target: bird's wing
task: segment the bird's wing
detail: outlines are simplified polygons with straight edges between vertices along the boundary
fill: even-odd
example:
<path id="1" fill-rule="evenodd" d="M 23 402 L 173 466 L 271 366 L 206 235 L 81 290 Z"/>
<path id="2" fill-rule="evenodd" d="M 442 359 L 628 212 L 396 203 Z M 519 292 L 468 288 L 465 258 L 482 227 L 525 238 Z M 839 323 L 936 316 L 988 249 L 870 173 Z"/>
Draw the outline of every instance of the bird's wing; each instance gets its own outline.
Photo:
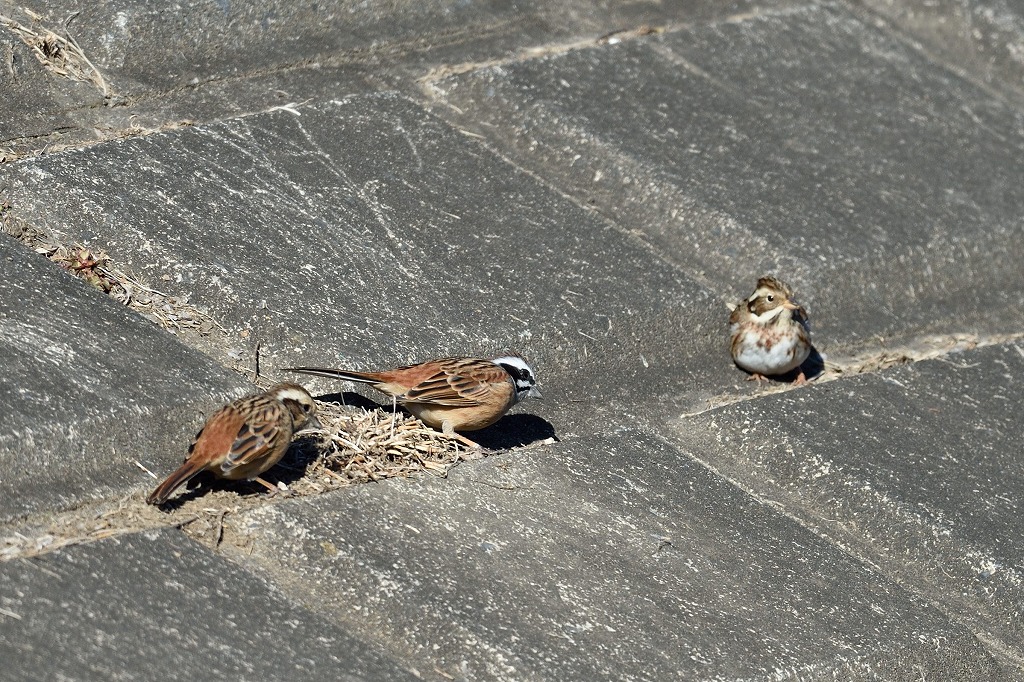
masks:
<path id="1" fill-rule="evenodd" d="M 225 473 L 235 468 L 248 466 L 261 459 L 279 443 L 281 438 L 286 437 L 282 434 L 286 407 L 276 400 L 262 400 L 252 403 L 244 408 L 235 410 L 238 414 L 238 427 L 226 459 L 221 470 Z"/>
<path id="2" fill-rule="evenodd" d="M 397 397 L 404 402 L 413 402 L 455 407 L 480 405 L 495 389 L 495 385 L 499 385 L 510 380 L 507 371 L 487 360 L 467 358 L 439 363 L 438 370 L 412 387 L 405 395 Z"/>

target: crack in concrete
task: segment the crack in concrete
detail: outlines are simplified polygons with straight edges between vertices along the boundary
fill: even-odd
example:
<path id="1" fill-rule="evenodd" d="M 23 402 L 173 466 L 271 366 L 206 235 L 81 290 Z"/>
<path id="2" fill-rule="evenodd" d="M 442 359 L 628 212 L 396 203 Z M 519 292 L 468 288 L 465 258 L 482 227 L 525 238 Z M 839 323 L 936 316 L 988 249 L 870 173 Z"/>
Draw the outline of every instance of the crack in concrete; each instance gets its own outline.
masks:
<path id="1" fill-rule="evenodd" d="M 12 524 L 0 531 L 0 562 L 31 558 L 54 552 L 69 546 L 91 543 L 117 536 L 167 528 L 177 528 L 213 550 L 220 544 L 225 516 L 257 507 L 264 503 L 264 495 L 241 497 L 229 491 L 216 489 L 208 492 L 201 500 L 191 501 L 167 511 L 162 511 L 144 502 L 143 492 L 135 492 L 114 502 L 109 500 L 86 504 L 74 509 Z"/>
<path id="2" fill-rule="evenodd" d="M 333 403 L 320 403 L 318 413 L 322 428 L 298 433 L 287 458 L 274 469 L 280 491 L 268 495 L 259 485 L 243 482 L 197 486 L 196 492 L 184 491 L 159 509 L 145 502 L 141 491 L 132 492 L 116 501 L 110 499 L 88 502 L 60 512 L 45 512 L 0 526 L 0 562 L 35 557 L 65 547 L 158 528 L 176 527 L 214 551 L 233 536 L 227 517 L 285 500 L 318 496 L 333 491 L 392 478 L 429 475 L 443 477 L 460 462 L 482 458 L 492 451 L 468 451 L 452 438 L 430 428 L 409 415 L 399 418 L 385 410 L 362 410 Z M 551 445 L 550 440 L 513 447 L 509 451 Z M 161 478 L 136 461 L 136 465 L 156 481 Z"/>
<path id="3" fill-rule="evenodd" d="M 836 519 L 823 518 L 797 498 L 793 500 L 786 490 L 777 490 L 784 497 L 790 497 L 788 504 L 768 497 L 762 492 L 723 471 L 707 460 L 688 450 L 687 455 L 691 460 L 765 507 L 773 509 L 779 514 L 847 557 L 878 575 L 892 581 L 896 586 L 940 612 L 952 623 L 958 623 L 979 640 L 983 647 L 1001 660 L 1024 670 L 1024 658 L 1018 648 L 990 633 L 981 619 L 971 618 L 972 612 L 969 608 L 956 609 L 956 603 L 937 599 L 936 588 L 921 584 L 899 570 L 901 564 L 882 553 L 876 562 L 870 555 L 871 539 L 856 535 L 856 529 L 844 527 L 842 522 L 832 527 L 826 524 Z M 679 447 L 671 438 L 655 433 L 655 437 L 671 448 Z M 1024 334 L 1017 334 L 1014 338 L 1024 338 Z"/>
<path id="4" fill-rule="evenodd" d="M 589 37 L 577 40 L 522 48 L 516 55 L 498 59 L 452 64 L 443 64 L 432 68 L 423 75 L 414 80 L 431 100 L 438 100 L 433 84 L 437 82 L 455 76 L 483 69 L 515 64 L 540 58 L 564 54 L 601 45 L 613 45 L 618 43 L 663 33 L 673 30 L 681 30 L 681 27 L 655 26 L 642 25 L 636 28 L 619 30 L 596 37 Z"/>
<path id="5" fill-rule="evenodd" d="M 198 495 L 183 493 L 161 508 L 147 504 L 144 499 L 146 491 L 135 491 L 115 501 L 109 499 L 86 503 L 62 512 L 49 512 L 0 526 L 0 563 L 44 555 L 69 546 L 91 543 L 117 536 L 165 528 L 176 528 L 213 551 L 221 551 L 223 544 L 235 544 L 235 549 L 244 550 L 246 542 L 234 542 L 232 538 L 244 536 L 232 530 L 232 517 L 257 508 L 278 504 L 283 501 L 318 496 L 345 488 L 394 477 L 414 475 L 446 475 L 448 467 L 457 466 L 457 461 L 440 472 L 428 462 L 417 471 L 407 471 L 400 474 L 380 474 L 361 480 L 350 479 L 325 481 L 322 486 L 306 480 L 324 471 L 308 473 L 292 484 L 285 494 L 267 494 L 262 487 L 252 483 L 253 493 L 241 494 L 236 489 L 248 485 L 244 482 L 200 487 Z"/>
<path id="6" fill-rule="evenodd" d="M 3 140 L 6 147 L 0 149 L 0 165 L 38 156 L 86 148 L 115 140 L 124 140 L 166 132 L 194 126 L 195 122 L 186 118 L 150 127 L 133 124 L 126 127 L 102 127 L 61 126 L 49 132 Z M 70 141 L 60 141 L 75 133 L 85 135 L 86 139 L 74 138 Z M 38 142 L 44 142 L 40 147 Z"/>
<path id="7" fill-rule="evenodd" d="M 933 360 L 952 363 L 949 357 L 974 349 L 1016 342 L 1024 340 L 1024 332 L 982 336 L 968 333 L 956 333 L 924 336 L 902 345 L 890 347 L 879 351 L 872 350 L 838 359 L 825 361 L 824 371 L 804 386 L 800 387 L 787 383 L 774 382 L 753 394 L 739 395 L 732 393 L 709 398 L 705 409 L 681 414 L 680 418 L 696 417 L 729 405 L 759 399 L 771 395 L 866 374 L 877 374 L 892 367 Z M 969 369 L 969 365 L 957 365 Z M 1024 349 L 1018 349 L 1023 355 Z"/>
<path id="8" fill-rule="evenodd" d="M 186 332 L 208 335 L 218 331 L 227 337 L 228 331 L 207 312 L 194 307 L 185 299 L 167 294 L 144 284 L 117 265 L 102 248 L 90 248 L 80 243 L 63 239 L 45 228 L 38 227 L 26 220 L 12 215 L 12 205 L 0 195 L 0 233 L 8 234 L 36 253 L 59 265 L 64 270 L 107 294 L 111 298 L 165 330 L 178 334 Z"/>
<path id="9" fill-rule="evenodd" d="M 655 26 L 643 24 L 631 28 L 619 29 L 596 36 L 590 36 L 575 40 L 524 47 L 514 56 L 499 59 L 453 64 L 443 64 L 432 68 L 425 74 L 417 78 L 416 82 L 427 95 L 434 99 L 431 89 L 434 83 L 447 78 L 481 69 L 504 66 L 547 57 L 565 54 L 584 49 L 642 39 L 651 36 L 693 29 L 695 24 L 687 22 L 670 22 Z M 706 21 L 705 25 L 736 24 L 755 20 L 765 16 L 783 16 L 815 7 L 812 3 L 793 7 L 758 10 L 735 14 Z"/>
<path id="10" fill-rule="evenodd" d="M 372 46 L 342 50 L 230 75 L 213 75 L 203 80 L 165 89 L 133 94 L 104 92 L 108 106 L 130 108 L 140 104 L 173 98 L 180 94 L 197 92 L 212 86 L 226 86 L 303 70 L 352 66 L 374 65 L 381 60 L 393 59 L 417 52 L 424 52 L 464 42 L 471 39 L 479 40 L 493 34 L 502 34 L 519 24 L 511 19 L 482 27 L 476 26 L 432 35 L 430 41 L 420 37 L 402 41 L 396 41 L 383 46 Z M 96 127 L 80 127 L 70 126 L 43 134 L 22 136 L 4 141 L 8 148 L 0 150 L 0 164 L 38 155 L 43 150 L 34 148 L 26 151 L 14 151 L 19 144 L 58 138 L 62 133 L 79 132 L 86 138 L 46 147 L 48 153 L 88 147 L 112 140 L 153 134 L 195 124 L 192 120 L 158 122 L 152 126 L 103 129 Z M 47 37 L 51 32 L 44 34 L 0 14 L 0 24 L 7 25 L 28 43 L 37 33 Z M 232 111 L 229 116 L 215 116 L 202 122 L 207 123 L 247 117 L 281 108 L 280 104 L 241 112 Z M 95 109 L 97 106 L 87 106 L 73 111 Z M 26 10 L 35 21 L 40 16 Z M 83 53 L 80 57 L 91 65 Z M 98 69 L 95 75 L 102 79 Z"/>
<path id="11" fill-rule="evenodd" d="M 0 24 L 6 25 L 29 45 L 42 39 L 69 44 L 68 53 L 95 71 L 92 77 L 84 66 L 77 70 L 83 77 L 73 79 L 93 82 L 108 101 L 105 105 L 130 108 L 143 103 L 173 98 L 182 93 L 199 91 L 210 86 L 229 85 L 301 70 L 352 65 L 367 66 L 384 59 L 406 56 L 410 53 L 425 52 L 471 40 L 481 40 L 490 35 L 504 33 L 522 22 L 511 20 L 433 35 L 429 41 L 418 38 L 376 46 L 343 50 L 227 76 L 212 76 L 204 80 L 162 90 L 135 94 L 115 93 L 70 35 L 65 39 L 45 28 L 33 29 L 0 14 Z M 430 83 L 451 76 L 481 68 L 519 62 L 596 46 L 614 44 L 687 28 L 689 24 L 667 24 L 660 26 L 642 25 L 569 42 L 523 47 L 516 56 L 503 59 L 437 66 L 415 80 L 431 98 Z M 196 124 L 190 120 L 162 122 L 149 127 L 109 128 L 68 126 L 43 134 L 22 136 L 5 140 L 6 148 L 0 150 L 0 164 L 38 155 L 43 151 L 35 147 L 25 151 L 15 151 L 19 145 L 28 146 L 37 141 L 58 140 L 66 133 L 78 132 L 87 137 L 69 142 L 43 146 L 50 153 L 89 147 L 113 140 L 145 136 Z M 280 104 L 222 117 L 214 117 L 203 123 L 247 117 L 278 109 Z M 752 12 L 734 15 L 717 20 L 724 23 L 747 21 L 772 12 Z M 36 22 L 42 18 L 29 10 L 23 10 Z M 83 109 L 96 109 L 95 105 Z"/>

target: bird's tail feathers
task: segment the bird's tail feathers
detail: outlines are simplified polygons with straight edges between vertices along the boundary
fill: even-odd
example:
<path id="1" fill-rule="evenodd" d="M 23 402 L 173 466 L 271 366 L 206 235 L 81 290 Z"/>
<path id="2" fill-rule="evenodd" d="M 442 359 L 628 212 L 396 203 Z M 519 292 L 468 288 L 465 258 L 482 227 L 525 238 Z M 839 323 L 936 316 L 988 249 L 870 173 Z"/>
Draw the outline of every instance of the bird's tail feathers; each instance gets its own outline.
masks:
<path id="1" fill-rule="evenodd" d="M 311 375 L 345 380 L 359 383 L 374 384 L 379 382 L 380 378 L 374 373 L 362 372 L 340 369 L 309 367 L 292 367 L 284 370 Z"/>
<path id="2" fill-rule="evenodd" d="M 187 461 L 163 481 L 146 499 L 147 503 L 159 506 L 165 502 L 175 490 L 199 473 L 204 470 L 204 465 L 194 462 Z"/>

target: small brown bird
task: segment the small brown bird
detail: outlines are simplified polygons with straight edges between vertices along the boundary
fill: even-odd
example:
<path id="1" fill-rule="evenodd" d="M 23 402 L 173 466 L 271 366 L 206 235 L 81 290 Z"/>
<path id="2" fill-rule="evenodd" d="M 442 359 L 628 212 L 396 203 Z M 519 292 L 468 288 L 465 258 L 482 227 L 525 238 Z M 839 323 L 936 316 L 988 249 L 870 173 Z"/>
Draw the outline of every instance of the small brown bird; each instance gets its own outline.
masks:
<path id="1" fill-rule="evenodd" d="M 220 478 L 231 480 L 254 480 L 275 491 L 275 487 L 258 477 L 278 462 L 286 452 L 295 431 L 316 423 L 316 408 L 314 400 L 304 388 L 294 383 L 279 383 L 263 393 L 237 400 L 221 408 L 210 417 L 189 448 L 189 454 L 184 464 L 159 485 L 146 499 L 149 504 L 162 505 L 176 489 L 201 472 L 210 471 Z"/>
<path id="2" fill-rule="evenodd" d="M 378 372 L 368 372 L 310 367 L 289 368 L 290 371 L 369 384 L 392 398 L 427 425 L 474 448 L 480 447 L 477 443 L 454 432 L 483 429 L 500 419 L 514 404 L 527 397 L 540 398 L 533 371 L 521 357 L 507 356 L 491 360 L 471 357 L 459 357 L 438 359 Z"/>
<path id="3" fill-rule="evenodd" d="M 792 301 L 792 291 L 786 284 L 771 275 L 759 279 L 754 293 L 736 306 L 730 317 L 731 335 L 731 353 L 736 365 L 752 374 L 747 379 L 761 381 L 767 375 L 782 375 L 798 368 L 808 357 L 812 349 L 806 314 L 803 308 Z M 807 382 L 801 370 L 795 380 L 798 385 Z"/>

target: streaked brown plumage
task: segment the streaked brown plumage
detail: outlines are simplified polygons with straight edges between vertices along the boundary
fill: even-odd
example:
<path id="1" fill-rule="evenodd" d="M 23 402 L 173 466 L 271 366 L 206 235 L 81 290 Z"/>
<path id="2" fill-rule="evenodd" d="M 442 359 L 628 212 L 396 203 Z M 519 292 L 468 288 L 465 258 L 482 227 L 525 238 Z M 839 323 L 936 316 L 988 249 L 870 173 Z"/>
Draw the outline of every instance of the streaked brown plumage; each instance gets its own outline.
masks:
<path id="1" fill-rule="evenodd" d="M 772 276 L 765 276 L 758 280 L 754 293 L 735 307 L 730 317 L 731 337 L 731 355 L 738 366 L 752 374 L 747 379 L 760 381 L 767 375 L 782 375 L 799 368 L 809 355 L 812 347 L 809 332 L 806 313 L 803 308 L 791 300 L 793 294 L 789 286 Z M 800 385 L 807 380 L 801 370 L 794 381 Z"/>
<path id="2" fill-rule="evenodd" d="M 273 486 L 258 477 L 277 463 L 287 451 L 294 432 L 310 424 L 315 424 L 315 401 L 301 386 L 291 383 L 280 383 L 260 394 L 237 400 L 221 408 L 211 416 L 194 440 L 185 463 L 158 486 L 146 499 L 149 504 L 162 505 L 176 489 L 201 472 L 210 471 L 220 478 L 231 480 L 255 480 L 273 490 Z"/>
<path id="3" fill-rule="evenodd" d="M 527 397 L 540 397 L 532 369 L 521 357 L 506 356 L 491 360 L 472 357 L 458 357 L 437 359 L 378 372 L 369 372 L 313 367 L 298 367 L 287 370 L 367 384 L 391 397 L 426 424 L 472 447 L 480 447 L 477 443 L 454 432 L 481 430 L 497 421 L 516 403 Z"/>

